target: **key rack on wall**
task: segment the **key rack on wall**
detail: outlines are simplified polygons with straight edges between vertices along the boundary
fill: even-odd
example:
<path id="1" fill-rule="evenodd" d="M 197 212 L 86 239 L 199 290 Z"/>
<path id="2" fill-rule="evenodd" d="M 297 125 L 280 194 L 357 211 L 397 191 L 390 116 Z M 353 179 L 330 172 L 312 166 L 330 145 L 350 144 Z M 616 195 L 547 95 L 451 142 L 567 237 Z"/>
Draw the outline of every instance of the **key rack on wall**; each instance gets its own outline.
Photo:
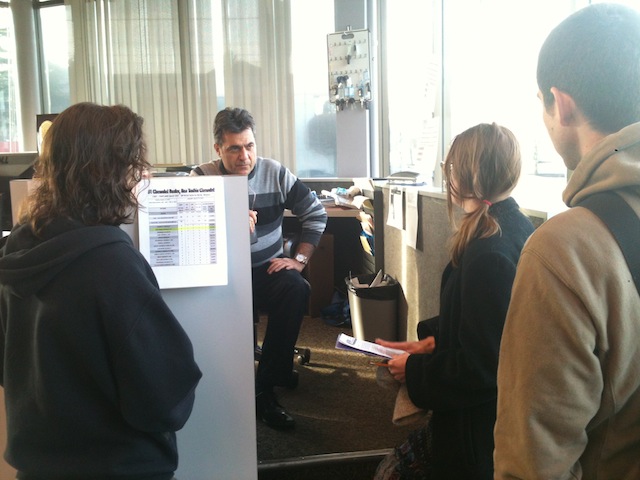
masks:
<path id="1" fill-rule="evenodd" d="M 329 97 L 331 102 L 335 104 L 338 111 L 348 108 L 363 108 L 368 109 L 371 101 L 371 67 L 370 44 L 370 34 L 368 30 L 350 30 L 329 34 L 327 36 L 329 75 Z"/>

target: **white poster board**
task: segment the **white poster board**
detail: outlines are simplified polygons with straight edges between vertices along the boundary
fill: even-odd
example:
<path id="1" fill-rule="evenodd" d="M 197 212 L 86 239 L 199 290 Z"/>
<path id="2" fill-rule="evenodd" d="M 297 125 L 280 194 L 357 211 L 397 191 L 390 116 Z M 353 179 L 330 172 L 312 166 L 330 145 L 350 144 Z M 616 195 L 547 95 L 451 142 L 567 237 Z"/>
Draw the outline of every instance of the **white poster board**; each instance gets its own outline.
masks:
<path id="1" fill-rule="evenodd" d="M 228 283 L 224 285 L 190 288 L 161 289 L 163 297 L 180 322 L 192 341 L 196 360 L 203 374 L 202 378 L 196 389 L 196 398 L 191 416 L 182 430 L 177 433 L 179 464 L 175 477 L 180 480 L 257 480 L 257 454 L 254 375 L 253 317 L 251 279 L 251 263 L 247 209 L 248 190 L 246 176 L 226 176 L 217 178 L 224 180 L 224 207 L 227 223 L 225 229 L 229 271 Z"/>
<path id="2" fill-rule="evenodd" d="M 160 288 L 180 288 L 223 285 L 228 284 L 227 241 L 223 176 L 199 176 L 197 177 L 161 177 L 144 180 L 138 186 L 137 194 L 141 207 L 138 214 L 139 249 L 150 264 L 158 280 Z"/>

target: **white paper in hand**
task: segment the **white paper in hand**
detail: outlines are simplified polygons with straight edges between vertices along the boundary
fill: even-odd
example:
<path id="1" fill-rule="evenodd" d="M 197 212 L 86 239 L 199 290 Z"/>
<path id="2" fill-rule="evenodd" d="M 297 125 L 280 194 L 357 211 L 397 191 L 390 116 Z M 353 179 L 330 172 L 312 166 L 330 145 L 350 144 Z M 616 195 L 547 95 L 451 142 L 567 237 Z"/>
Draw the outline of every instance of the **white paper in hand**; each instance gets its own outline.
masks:
<path id="1" fill-rule="evenodd" d="M 341 333 L 338 337 L 334 348 L 343 350 L 357 352 L 385 358 L 391 358 L 395 355 L 406 353 L 405 351 L 381 346 L 375 343 L 357 339 L 348 335 Z"/>

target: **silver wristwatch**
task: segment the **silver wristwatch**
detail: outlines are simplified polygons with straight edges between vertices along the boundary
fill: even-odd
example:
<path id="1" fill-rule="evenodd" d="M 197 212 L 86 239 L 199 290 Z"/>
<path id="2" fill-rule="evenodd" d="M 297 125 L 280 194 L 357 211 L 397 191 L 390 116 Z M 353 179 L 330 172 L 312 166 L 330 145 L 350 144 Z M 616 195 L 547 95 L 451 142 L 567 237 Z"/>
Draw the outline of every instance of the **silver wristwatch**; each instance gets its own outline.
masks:
<path id="1" fill-rule="evenodd" d="M 295 260 L 303 264 L 303 265 L 307 265 L 309 258 L 305 255 L 301 253 L 297 253 L 295 257 Z"/>

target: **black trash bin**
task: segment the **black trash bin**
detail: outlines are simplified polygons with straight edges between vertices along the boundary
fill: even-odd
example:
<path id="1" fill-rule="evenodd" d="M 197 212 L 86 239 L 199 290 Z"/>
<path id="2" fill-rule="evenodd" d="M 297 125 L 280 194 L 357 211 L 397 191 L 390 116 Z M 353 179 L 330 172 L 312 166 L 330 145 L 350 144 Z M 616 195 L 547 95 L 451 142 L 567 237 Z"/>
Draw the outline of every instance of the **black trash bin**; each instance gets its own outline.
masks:
<path id="1" fill-rule="evenodd" d="M 380 286 L 355 288 L 351 277 L 346 277 L 345 281 L 347 285 L 350 313 L 354 338 L 373 342 L 377 338 L 393 341 L 397 340 L 397 303 L 399 288 L 397 281 L 390 276 L 385 274 L 382 279 L 387 283 Z M 357 275 L 357 283 L 369 285 L 375 278 L 375 274 Z"/>

